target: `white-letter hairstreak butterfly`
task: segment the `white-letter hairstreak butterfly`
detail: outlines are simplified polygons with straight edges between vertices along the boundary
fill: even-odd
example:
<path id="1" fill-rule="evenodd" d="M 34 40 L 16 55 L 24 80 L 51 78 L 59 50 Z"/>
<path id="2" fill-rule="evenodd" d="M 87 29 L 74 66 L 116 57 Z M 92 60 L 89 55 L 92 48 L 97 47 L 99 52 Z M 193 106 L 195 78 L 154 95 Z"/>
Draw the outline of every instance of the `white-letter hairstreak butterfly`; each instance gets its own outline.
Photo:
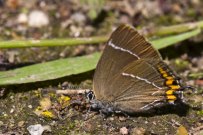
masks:
<path id="1" fill-rule="evenodd" d="M 131 114 L 139 112 L 145 112 L 155 107 L 159 107 L 163 106 L 167 104 L 174 104 L 183 100 L 183 90 L 189 86 L 183 86 L 180 79 L 163 61 L 158 51 L 154 49 L 150 43 L 133 28 L 127 25 L 121 25 L 114 31 L 107 43 L 103 53 L 97 65 L 94 77 L 93 84 L 93 92 L 96 98 L 90 100 L 92 110 L 93 109 L 97 109 L 101 112 L 105 114 L 109 114 L 113 113 L 120 112 Z M 93 97 L 90 92 L 89 96 Z"/>

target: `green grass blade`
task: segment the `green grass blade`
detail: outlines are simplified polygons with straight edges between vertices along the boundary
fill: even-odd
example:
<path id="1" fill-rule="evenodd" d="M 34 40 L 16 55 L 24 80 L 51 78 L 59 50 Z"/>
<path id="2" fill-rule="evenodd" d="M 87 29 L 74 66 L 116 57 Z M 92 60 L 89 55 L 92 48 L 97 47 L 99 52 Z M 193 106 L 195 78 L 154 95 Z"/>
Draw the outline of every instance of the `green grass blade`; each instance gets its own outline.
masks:
<path id="1" fill-rule="evenodd" d="M 196 79 L 203 78 L 203 72 L 199 72 L 197 73 L 193 73 L 189 74 L 189 77 Z"/>
<path id="2" fill-rule="evenodd" d="M 8 71 L 0 72 L 0 85 L 18 84 L 35 82 L 40 81 L 50 80 L 63 77 L 66 76 L 77 74 L 92 70 L 96 67 L 97 62 L 100 56 L 100 53 L 93 53 L 95 54 L 79 57 L 69 58 L 65 59 L 61 59 L 49 62 L 42 63 L 24 67 L 17 69 Z"/>
<path id="3" fill-rule="evenodd" d="M 35 47 L 44 47 L 61 46 L 72 46 L 84 44 L 93 44 L 102 43 L 107 41 L 107 37 L 105 36 L 97 36 L 99 37 L 82 38 L 76 38 L 58 39 L 51 39 L 33 40 L 18 40 L 4 41 L 0 41 L 0 47 L 1 49 L 18 48 Z"/>
<path id="4" fill-rule="evenodd" d="M 187 39 L 192 37 L 200 33 L 201 31 L 202 30 L 198 28 L 198 29 L 193 30 L 188 32 L 182 33 L 184 34 L 180 34 L 173 36 L 171 36 L 167 37 L 152 41 L 150 41 L 154 46 L 156 49 L 161 49 L 174 44 Z"/>

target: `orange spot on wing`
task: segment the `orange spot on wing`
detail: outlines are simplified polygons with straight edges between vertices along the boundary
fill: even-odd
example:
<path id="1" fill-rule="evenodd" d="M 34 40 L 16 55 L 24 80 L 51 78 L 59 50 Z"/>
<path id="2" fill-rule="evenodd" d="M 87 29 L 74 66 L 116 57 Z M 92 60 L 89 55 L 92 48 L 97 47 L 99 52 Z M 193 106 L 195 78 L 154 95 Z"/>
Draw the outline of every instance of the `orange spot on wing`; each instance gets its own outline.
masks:
<path id="1" fill-rule="evenodd" d="M 163 77 L 165 78 L 169 75 L 166 73 L 162 74 Z"/>
<path id="2" fill-rule="evenodd" d="M 166 95 L 173 95 L 174 90 L 168 90 L 167 92 L 166 90 Z"/>
<path id="3" fill-rule="evenodd" d="M 180 86 L 178 85 L 169 85 L 170 88 L 174 90 L 180 89 Z"/>
<path id="4" fill-rule="evenodd" d="M 165 78 L 165 85 L 169 87 L 169 88 L 170 89 L 165 92 L 167 100 L 169 101 L 167 102 L 173 103 L 174 103 L 174 101 L 178 98 L 174 95 L 174 91 L 175 91 L 181 88 L 181 86 L 179 85 L 175 85 L 173 84 L 176 79 L 175 77 L 169 74 L 169 71 L 167 71 L 160 67 L 158 67 L 159 71 L 163 78 Z"/>
<path id="5" fill-rule="evenodd" d="M 164 77 L 168 80 L 173 80 L 175 79 L 171 76 Z"/>
<path id="6" fill-rule="evenodd" d="M 167 95 L 167 99 L 170 100 L 176 100 L 177 99 L 176 96 L 172 95 Z"/>
<path id="7" fill-rule="evenodd" d="M 172 79 L 173 80 L 168 80 L 166 81 L 166 85 L 172 85 L 174 80 Z"/>

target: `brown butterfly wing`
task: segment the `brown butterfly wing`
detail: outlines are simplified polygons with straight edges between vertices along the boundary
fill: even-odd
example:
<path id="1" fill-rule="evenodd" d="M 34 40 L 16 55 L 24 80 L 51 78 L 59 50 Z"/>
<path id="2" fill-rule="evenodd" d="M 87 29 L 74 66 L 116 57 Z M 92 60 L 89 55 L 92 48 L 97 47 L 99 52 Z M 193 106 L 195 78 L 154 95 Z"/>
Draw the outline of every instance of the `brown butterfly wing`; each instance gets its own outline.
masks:
<path id="1" fill-rule="evenodd" d="M 146 41 L 144 37 L 139 34 L 135 29 L 127 25 L 122 25 L 116 29 L 112 34 L 110 38 L 107 43 L 103 53 L 97 65 L 94 77 L 93 84 L 93 90 L 97 99 L 102 100 L 107 98 L 109 92 L 112 93 L 120 93 L 120 89 L 115 89 L 117 84 L 116 83 L 124 83 L 122 82 L 116 82 L 115 85 L 111 84 L 113 77 L 120 73 L 123 68 L 130 63 L 131 63 L 140 59 L 144 59 L 151 58 L 159 60 L 161 59 L 160 54 L 153 48 L 151 44 Z M 114 94 L 112 98 L 116 97 L 116 94 Z M 119 78 L 118 81 L 120 81 Z"/>
<path id="2" fill-rule="evenodd" d="M 108 98 L 104 99 L 106 101 L 111 102 L 118 108 L 123 111 L 130 113 L 142 111 L 146 110 L 152 105 L 166 102 L 165 93 L 168 88 L 164 85 L 165 80 L 160 74 L 158 70 L 158 67 L 164 68 L 168 68 L 163 62 L 159 60 L 149 59 L 140 59 L 129 64 L 122 69 L 118 74 L 113 77 L 111 81 L 109 81 L 108 88 L 110 89 L 106 96 L 109 97 L 113 97 L 112 99 Z"/>

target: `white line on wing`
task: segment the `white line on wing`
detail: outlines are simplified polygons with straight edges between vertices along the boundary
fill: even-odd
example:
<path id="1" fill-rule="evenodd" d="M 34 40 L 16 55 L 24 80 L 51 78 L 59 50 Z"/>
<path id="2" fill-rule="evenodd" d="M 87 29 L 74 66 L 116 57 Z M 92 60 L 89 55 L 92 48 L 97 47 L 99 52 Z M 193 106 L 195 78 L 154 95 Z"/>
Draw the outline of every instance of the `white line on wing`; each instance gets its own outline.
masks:
<path id="1" fill-rule="evenodd" d="M 134 78 L 136 78 L 140 80 L 144 81 L 149 84 L 150 84 L 159 89 L 163 89 L 161 87 L 157 86 L 154 82 L 150 82 L 150 81 L 144 78 L 142 78 L 138 76 L 134 76 L 133 74 L 123 73 L 121 74 L 124 76 L 128 76 Z"/>
<path id="2" fill-rule="evenodd" d="M 140 59 L 140 57 L 136 54 L 132 52 L 131 51 L 117 46 L 113 43 L 112 42 L 112 38 L 108 43 L 108 45 L 115 49 L 120 50 L 124 52 L 126 52 L 136 57 L 138 58 L 136 59 Z"/>

